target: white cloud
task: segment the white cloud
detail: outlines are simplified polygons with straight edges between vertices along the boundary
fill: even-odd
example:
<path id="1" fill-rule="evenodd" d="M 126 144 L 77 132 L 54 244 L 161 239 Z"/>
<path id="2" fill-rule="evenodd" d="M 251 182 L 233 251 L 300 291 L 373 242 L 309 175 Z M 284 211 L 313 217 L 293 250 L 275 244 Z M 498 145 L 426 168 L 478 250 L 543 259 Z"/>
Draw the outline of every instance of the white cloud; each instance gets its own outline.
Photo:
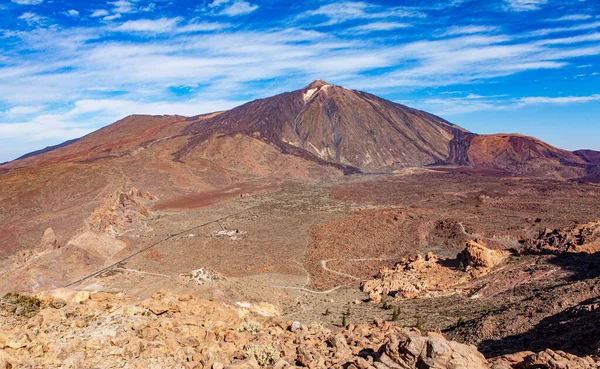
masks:
<path id="1" fill-rule="evenodd" d="M 600 41 L 600 33 L 593 33 L 591 34 L 582 35 L 576 36 L 563 38 L 542 40 L 538 44 L 548 45 L 571 44 L 586 42 L 595 41 Z"/>
<path id="2" fill-rule="evenodd" d="M 119 100 L 103 99 L 99 100 L 80 100 L 75 102 L 71 108 L 61 113 L 39 115 L 25 122 L 5 123 L 0 123 L 0 139 L 17 139 L 29 141 L 36 141 L 52 139 L 63 141 L 83 136 L 107 124 L 132 114 L 142 114 L 159 115 L 166 114 L 173 115 L 177 114 L 191 116 L 199 114 L 229 109 L 242 103 L 238 101 L 194 99 L 177 103 L 164 102 L 144 103 L 129 100 L 117 99 Z"/>
<path id="3" fill-rule="evenodd" d="M 10 0 L 14 3 L 22 5 L 37 5 L 42 3 L 44 1 L 42 0 Z"/>
<path id="4" fill-rule="evenodd" d="M 218 13 L 221 15 L 232 16 L 237 16 L 241 15 L 248 14 L 258 9 L 258 5 L 252 4 L 246 1 L 242 0 L 235 0 L 232 4 L 227 6 Z"/>
<path id="5" fill-rule="evenodd" d="M 230 2 L 232 0 L 213 0 L 211 4 L 209 4 L 209 7 L 220 7 L 220 6 Z"/>
<path id="6" fill-rule="evenodd" d="M 587 30 L 591 29 L 600 28 L 600 20 L 599 22 L 595 22 L 582 24 L 574 26 L 543 29 L 531 32 L 529 35 L 534 36 L 544 36 L 555 33 L 568 32 Z"/>
<path id="7" fill-rule="evenodd" d="M 587 96 L 577 96 L 555 97 L 528 97 L 520 99 L 519 102 L 524 105 L 539 104 L 562 104 L 585 103 L 595 101 L 600 101 L 600 94 L 594 94 Z"/>
<path id="8" fill-rule="evenodd" d="M 510 10 L 519 11 L 527 11 L 538 10 L 541 6 L 546 4 L 549 0 L 505 0 L 507 6 Z"/>
<path id="9" fill-rule="evenodd" d="M 111 21 L 117 19 L 119 19 L 123 16 L 119 13 L 117 13 L 107 16 L 103 17 L 103 20 L 106 21 Z"/>
<path id="10" fill-rule="evenodd" d="M 117 27 L 116 26 L 116 30 L 124 32 L 136 32 L 159 33 L 163 33 L 172 31 L 183 18 L 179 17 L 176 18 L 162 18 L 154 20 L 144 19 L 129 21 L 126 22 Z"/>
<path id="11" fill-rule="evenodd" d="M 568 15 L 553 19 L 552 21 L 571 21 L 586 20 L 592 18 L 592 16 L 585 14 L 574 14 L 572 15 Z"/>
<path id="12" fill-rule="evenodd" d="M 76 17 L 80 15 L 79 11 L 75 10 L 76 9 L 72 9 L 67 11 L 66 10 L 65 14 L 72 17 Z"/>
<path id="13" fill-rule="evenodd" d="M 468 34 L 487 33 L 497 31 L 499 27 L 491 26 L 468 25 L 466 26 L 453 26 L 449 28 L 443 33 L 440 35 L 443 36 L 459 35 Z"/>
<path id="14" fill-rule="evenodd" d="M 327 22 L 320 24 L 324 26 L 342 23 L 350 20 L 367 19 L 380 19 L 398 17 L 425 17 L 425 14 L 419 11 L 396 7 L 381 7 L 363 2 L 345 1 L 324 5 L 314 10 L 304 12 L 299 17 L 300 19 L 310 17 L 324 17 L 329 18 Z"/>
<path id="15" fill-rule="evenodd" d="M 45 109 L 44 106 L 38 106 L 16 106 L 9 109 L 1 113 L 5 119 L 14 119 L 15 117 L 19 117 L 38 113 Z"/>
<path id="16" fill-rule="evenodd" d="M 204 22 L 200 23 L 190 23 L 184 26 L 177 27 L 177 33 L 185 33 L 204 32 L 215 31 L 224 29 L 230 27 L 230 24 L 226 23 Z"/>
<path id="17" fill-rule="evenodd" d="M 113 2 L 109 2 L 109 4 L 113 6 L 113 12 L 115 13 L 124 14 L 132 12 L 136 10 L 136 6 L 131 1 L 123 0 L 118 0 Z"/>
<path id="18" fill-rule="evenodd" d="M 407 23 L 393 22 L 374 22 L 350 28 L 350 31 L 354 31 L 364 33 L 378 31 L 389 31 L 397 29 L 411 27 L 411 25 Z"/>
<path id="19" fill-rule="evenodd" d="M 94 10 L 90 16 L 93 17 L 101 17 L 108 16 L 109 14 L 109 12 L 107 10 L 103 9 L 96 9 L 98 10 Z"/>
<path id="20" fill-rule="evenodd" d="M 35 13 L 31 12 L 26 12 L 17 18 L 24 21 L 28 24 L 31 25 L 38 25 L 44 22 L 45 17 L 43 17 Z"/>
<path id="21" fill-rule="evenodd" d="M 437 98 L 427 99 L 417 102 L 418 107 L 437 114 L 447 116 L 483 111 L 512 110 L 518 109 L 533 105 L 547 104 L 560 105 L 587 103 L 596 101 L 600 101 L 600 94 L 596 94 L 587 96 L 575 96 L 557 97 L 537 96 L 518 98 L 507 98 L 507 95 L 503 95 L 483 96 L 471 94 L 465 96 L 448 98 Z M 402 100 L 400 103 L 411 103 Z"/>

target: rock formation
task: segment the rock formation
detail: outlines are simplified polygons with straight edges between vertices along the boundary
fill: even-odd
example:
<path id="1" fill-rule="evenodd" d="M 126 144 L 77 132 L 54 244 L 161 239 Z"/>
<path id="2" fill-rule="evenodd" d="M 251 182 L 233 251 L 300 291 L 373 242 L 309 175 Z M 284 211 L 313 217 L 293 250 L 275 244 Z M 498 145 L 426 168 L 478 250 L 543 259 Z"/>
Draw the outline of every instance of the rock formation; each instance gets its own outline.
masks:
<path id="1" fill-rule="evenodd" d="M 524 247 L 524 253 L 560 254 L 565 253 L 585 253 L 592 254 L 600 251 L 600 221 L 596 221 L 577 225 L 571 228 L 557 229 L 552 230 L 548 229 L 542 230 L 536 239 L 526 240 Z"/>
<path id="2" fill-rule="evenodd" d="M 464 250 L 454 259 L 447 259 L 439 260 L 433 253 L 429 253 L 424 257 L 420 255 L 403 259 L 392 268 L 385 267 L 381 269 L 375 279 L 363 282 L 362 291 L 369 293 L 371 302 L 380 302 L 384 296 L 391 296 L 397 299 L 404 299 L 418 297 L 436 297 L 469 292 L 466 286 L 459 287 L 461 284 L 483 276 L 489 273 L 493 267 L 503 261 L 506 257 L 506 252 L 488 249 L 480 239 L 476 241 L 468 241 Z"/>
<path id="3" fill-rule="evenodd" d="M 507 257 L 507 252 L 503 251 L 488 249 L 482 240 L 473 241 L 469 240 L 466 247 L 457 257 L 464 262 L 464 269 L 468 272 L 475 278 L 485 275 L 496 265 L 503 261 Z"/>
<path id="4" fill-rule="evenodd" d="M 52 228 L 47 228 L 43 235 L 43 236 L 40 242 L 39 248 L 38 248 L 40 252 L 49 251 L 55 250 L 55 249 L 59 248 L 59 246 L 58 241 L 54 232 Z"/>
<path id="5" fill-rule="evenodd" d="M 144 205 L 144 202 L 156 200 L 155 198 L 146 191 L 141 191 L 133 187 L 127 192 L 118 191 L 108 196 L 98 208 L 94 210 L 87 222 L 91 230 L 98 233 L 105 233 L 111 235 L 115 235 L 130 227 L 139 223 L 142 218 L 149 218 L 153 215 L 148 208 Z"/>

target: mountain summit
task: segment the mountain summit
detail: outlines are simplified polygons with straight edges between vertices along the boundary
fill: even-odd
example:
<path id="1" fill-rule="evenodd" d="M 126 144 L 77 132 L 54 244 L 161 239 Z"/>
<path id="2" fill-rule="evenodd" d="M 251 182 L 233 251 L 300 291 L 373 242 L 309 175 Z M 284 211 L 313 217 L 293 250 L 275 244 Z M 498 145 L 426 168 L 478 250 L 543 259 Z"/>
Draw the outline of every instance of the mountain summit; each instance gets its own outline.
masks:
<path id="1" fill-rule="evenodd" d="M 216 135 L 242 134 L 265 142 L 284 153 L 292 154 L 319 163 L 342 168 L 347 172 L 386 172 L 405 167 L 418 167 L 438 165 L 482 166 L 505 170 L 518 174 L 543 175 L 557 170 L 570 177 L 583 174 L 593 162 L 594 155 L 579 155 L 553 147 L 533 138 L 519 135 L 477 135 L 434 115 L 383 99 L 368 93 L 333 85 L 321 80 L 316 80 L 302 89 L 263 99 L 256 100 L 210 118 L 191 122 L 183 131 L 191 137 L 186 146 L 176 154 L 177 158 L 183 160 L 186 154 Z"/>
<path id="2" fill-rule="evenodd" d="M 302 89 L 251 102 L 206 120 L 191 123 L 184 131 L 192 137 L 186 150 L 198 145 L 214 134 L 225 134 L 240 133 L 263 140 L 285 152 L 296 154 L 312 160 L 364 171 L 389 171 L 399 167 L 432 165 L 453 162 L 462 164 L 460 156 L 455 154 L 453 139 L 465 136 L 468 132 L 436 116 L 379 98 L 370 94 L 330 84 L 322 80 L 317 80 Z"/>

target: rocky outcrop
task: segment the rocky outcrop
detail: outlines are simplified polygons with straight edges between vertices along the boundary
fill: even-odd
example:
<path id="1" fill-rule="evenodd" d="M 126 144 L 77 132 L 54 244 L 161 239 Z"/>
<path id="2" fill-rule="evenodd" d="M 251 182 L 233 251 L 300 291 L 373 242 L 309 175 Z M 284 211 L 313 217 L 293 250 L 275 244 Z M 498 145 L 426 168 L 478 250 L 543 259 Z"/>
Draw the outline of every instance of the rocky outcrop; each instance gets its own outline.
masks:
<path id="1" fill-rule="evenodd" d="M 36 315 L 15 314 L 15 309 L 0 308 L 0 367 L 76 368 L 83 367 L 106 368 L 124 367 L 129 368 L 213 368 L 232 369 L 268 367 L 273 368 L 424 369 L 597 368 L 599 364 L 589 357 L 582 358 L 564 353 L 547 350 L 539 354 L 525 353 L 488 360 L 473 346 L 450 341 L 437 333 L 423 334 L 417 330 L 402 328 L 391 322 L 376 321 L 372 324 L 349 325 L 345 328 L 328 329 L 318 324 L 300 324 L 291 330 L 292 323 L 275 318 L 267 318 L 215 302 L 200 300 L 188 295 L 172 295 L 157 293 L 143 301 L 121 294 L 60 289 L 41 295 L 40 299 L 17 297 L 15 301 L 36 302 Z"/>
<path id="2" fill-rule="evenodd" d="M 38 248 L 40 252 L 55 250 L 55 249 L 59 248 L 59 246 L 57 238 L 52 228 L 47 228 L 44 233 L 42 238 L 40 242 L 39 248 Z"/>
<path id="3" fill-rule="evenodd" d="M 127 192 L 118 191 L 108 196 L 98 208 L 92 213 L 87 222 L 90 229 L 95 232 L 115 235 L 130 227 L 139 224 L 143 218 L 150 218 L 152 213 L 144 203 L 150 201 L 155 201 L 154 197 L 146 191 L 141 191 L 133 187 Z"/>
<path id="4" fill-rule="evenodd" d="M 419 255 L 403 259 L 392 268 L 386 267 L 381 268 L 378 274 L 374 279 L 363 282 L 362 286 L 362 290 L 370 295 L 370 301 L 377 302 L 381 301 L 383 297 L 391 296 L 397 299 L 405 299 L 417 297 L 426 297 L 447 295 L 459 292 L 451 287 L 469 279 L 467 274 L 455 268 L 449 268 L 440 264 L 438 258 L 430 252 L 425 256 Z"/>
<path id="5" fill-rule="evenodd" d="M 383 297 L 391 296 L 397 299 L 405 299 L 419 297 L 436 297 L 469 292 L 468 288 L 459 285 L 477 278 L 482 277 L 490 272 L 493 267 L 505 260 L 508 254 L 504 251 L 488 249 L 481 239 L 476 241 L 468 241 L 465 249 L 454 259 L 445 259 L 439 260 L 433 253 L 429 253 L 425 256 L 419 255 L 403 259 L 392 268 L 387 267 L 381 268 L 377 276 L 373 279 L 362 283 L 362 290 L 369 294 L 371 302 L 380 302 Z"/>
<path id="6" fill-rule="evenodd" d="M 469 240 L 466 247 L 458 256 L 458 258 L 464 260 L 464 269 L 468 272 L 475 278 L 488 274 L 493 267 L 505 260 L 508 254 L 504 251 L 498 250 L 492 250 L 488 248 L 482 240 L 477 240 L 475 241 Z"/>
<path id="7" fill-rule="evenodd" d="M 577 225 L 571 228 L 557 229 L 552 230 L 548 229 L 542 230 L 537 238 L 525 241 L 523 249 L 524 253 L 544 254 L 582 253 L 592 254 L 600 251 L 600 221 L 596 221 Z"/>
<path id="8" fill-rule="evenodd" d="M 598 358 L 586 357 L 580 357 L 561 351 L 555 351 L 547 349 L 539 353 L 525 352 L 505 356 L 491 360 L 493 363 L 490 369 L 572 369 L 595 369 L 600 368 L 600 362 Z"/>

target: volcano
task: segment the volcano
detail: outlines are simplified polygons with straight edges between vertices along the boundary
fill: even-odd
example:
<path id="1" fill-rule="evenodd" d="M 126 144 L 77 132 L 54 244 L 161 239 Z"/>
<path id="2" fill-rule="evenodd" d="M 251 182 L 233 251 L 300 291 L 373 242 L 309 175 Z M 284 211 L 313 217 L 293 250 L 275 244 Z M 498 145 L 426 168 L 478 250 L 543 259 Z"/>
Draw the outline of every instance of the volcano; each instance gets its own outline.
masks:
<path id="1" fill-rule="evenodd" d="M 79 139 L 32 153 L 12 162 L 0 165 L 0 222 L 0 253 L 35 246 L 46 227 L 52 227 L 58 234 L 71 235 L 100 202 L 102 196 L 132 186 L 144 189 L 165 200 L 208 191 L 219 198 L 224 197 L 217 191 L 228 191 L 243 184 L 244 189 L 251 191 L 253 184 L 280 183 L 291 180 L 308 181 L 327 179 L 354 173 L 390 173 L 406 167 L 416 167 L 493 169 L 502 175 L 570 179 L 599 177 L 600 154 L 592 151 L 570 152 L 553 147 L 534 138 L 515 134 L 477 135 L 434 115 L 383 99 L 368 93 L 349 89 L 317 80 L 302 89 L 250 102 L 228 111 L 190 117 L 176 116 L 131 116 Z"/>

